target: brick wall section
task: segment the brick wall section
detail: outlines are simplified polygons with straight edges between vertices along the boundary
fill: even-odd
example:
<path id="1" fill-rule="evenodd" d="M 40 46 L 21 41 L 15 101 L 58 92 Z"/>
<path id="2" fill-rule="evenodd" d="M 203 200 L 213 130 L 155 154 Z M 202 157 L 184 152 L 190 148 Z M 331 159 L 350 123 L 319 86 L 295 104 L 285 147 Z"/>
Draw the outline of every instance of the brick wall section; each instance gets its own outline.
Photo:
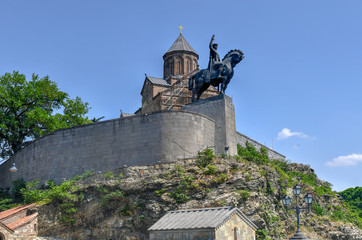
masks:
<path id="1" fill-rule="evenodd" d="M 237 240 L 255 240 L 255 231 L 248 225 L 235 213 L 230 219 L 223 224 L 220 228 L 216 230 L 216 239 L 219 240 L 225 240 L 227 239 L 234 240 L 234 227 L 238 230 L 236 231 L 237 235 Z"/>
<path id="2" fill-rule="evenodd" d="M 259 150 L 262 147 L 268 150 L 268 154 L 269 158 L 274 159 L 285 159 L 285 156 L 277 152 L 270 148 L 269 148 L 262 144 L 242 134 L 238 132 L 236 132 L 236 139 L 237 143 L 244 147 L 246 146 L 246 142 L 248 142 L 252 144 L 255 148 Z"/>
<path id="3" fill-rule="evenodd" d="M 140 112 L 142 114 L 165 110 L 180 110 L 183 106 L 192 102 L 192 91 L 188 90 L 188 79 L 189 75 L 185 75 L 181 80 L 178 78 L 170 78 L 169 81 L 172 85 L 171 87 L 164 87 L 156 85 L 152 85 L 147 79 L 145 81 L 142 93 L 142 107 Z M 214 87 L 211 86 L 202 94 L 201 99 L 205 99 L 219 95 L 217 91 Z"/>
<path id="4" fill-rule="evenodd" d="M 183 75 L 188 74 L 188 73 L 193 71 L 198 68 L 198 57 L 197 55 L 188 53 L 184 51 L 176 51 L 171 53 L 167 53 L 167 57 L 165 54 L 164 61 L 164 79 L 166 79 L 172 75 Z M 181 61 L 181 67 L 180 72 L 178 66 L 178 61 Z M 190 63 L 189 70 L 187 68 L 187 60 Z"/>
<path id="5" fill-rule="evenodd" d="M 150 232 L 150 240 L 171 240 L 169 239 L 176 240 L 188 240 L 186 239 L 193 240 L 195 239 L 200 240 L 214 240 L 215 238 L 215 232 L 212 228 L 211 230 L 190 230 L 170 231 L 164 231 Z"/>
<path id="6" fill-rule="evenodd" d="M 228 155 L 236 155 L 237 153 L 236 133 L 235 116 L 235 112 L 233 103 L 231 98 L 225 95 L 218 95 L 218 96 L 206 99 L 203 99 L 191 104 L 186 105 L 181 109 L 196 112 L 203 114 L 215 120 L 215 154 L 223 154 L 225 151 L 225 146 L 229 146 Z"/>
<path id="7" fill-rule="evenodd" d="M 214 120 L 200 114 L 183 111 L 166 111 L 105 121 L 74 128 L 59 130 L 36 141 L 19 151 L 13 158 L 19 171 L 13 174 L 8 171 L 12 161 L 11 159 L 0 166 L 0 187 L 8 187 L 11 181 L 21 177 L 26 181 L 39 178 L 41 182 L 52 179 L 59 183 L 64 178 L 68 179 L 87 170 L 104 171 L 112 170 L 126 165 L 131 166 L 156 164 L 158 161 L 169 162 L 196 156 L 199 150 L 214 146 L 215 124 Z"/>
<path id="8" fill-rule="evenodd" d="M 161 103 L 160 96 L 156 96 L 161 92 L 164 91 L 168 88 L 166 87 L 159 86 L 157 85 L 153 85 L 150 81 L 146 79 L 144 85 L 142 93 L 142 113 L 148 113 L 158 111 L 162 110 L 161 109 Z"/>

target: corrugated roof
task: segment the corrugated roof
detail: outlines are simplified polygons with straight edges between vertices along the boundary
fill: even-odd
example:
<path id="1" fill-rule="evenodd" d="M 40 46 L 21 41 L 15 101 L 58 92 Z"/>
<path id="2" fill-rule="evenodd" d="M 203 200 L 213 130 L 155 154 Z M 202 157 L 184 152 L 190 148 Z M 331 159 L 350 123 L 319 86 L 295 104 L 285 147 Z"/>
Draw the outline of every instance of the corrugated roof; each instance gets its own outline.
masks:
<path id="1" fill-rule="evenodd" d="M 197 55 L 196 51 L 195 51 L 183 36 L 181 32 L 179 36 L 169 49 L 166 53 L 166 54 L 170 52 L 177 51 L 186 51 L 191 52 Z"/>
<path id="2" fill-rule="evenodd" d="M 150 82 L 157 85 L 167 86 L 171 86 L 170 83 L 168 83 L 165 79 L 161 78 L 159 78 L 147 76 L 147 80 L 148 78 Z"/>
<path id="3" fill-rule="evenodd" d="M 194 209 L 188 210 L 168 211 L 164 216 L 148 229 L 149 231 L 166 230 L 196 229 L 204 229 L 217 228 L 223 224 L 226 221 L 235 213 L 239 215 L 247 224 L 256 230 L 257 228 L 238 208 L 230 207 L 221 207 L 219 208 L 214 208 Z"/>

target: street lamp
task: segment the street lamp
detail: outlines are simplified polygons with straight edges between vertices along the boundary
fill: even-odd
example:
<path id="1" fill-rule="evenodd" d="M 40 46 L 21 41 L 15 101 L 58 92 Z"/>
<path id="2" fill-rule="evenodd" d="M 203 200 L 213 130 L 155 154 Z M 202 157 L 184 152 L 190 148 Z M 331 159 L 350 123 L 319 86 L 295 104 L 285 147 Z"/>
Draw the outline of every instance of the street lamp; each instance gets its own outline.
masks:
<path id="1" fill-rule="evenodd" d="M 301 188 L 302 187 L 297 184 L 293 189 L 293 193 L 296 198 L 296 202 L 295 206 L 289 206 L 291 202 L 291 198 L 288 196 L 283 196 L 282 201 L 288 213 L 288 210 L 295 210 L 297 215 L 297 231 L 295 235 L 291 238 L 288 240 L 301 239 L 309 239 L 301 232 L 300 227 L 300 220 L 299 216 L 301 210 L 306 210 L 310 211 L 310 206 L 312 202 L 313 198 L 311 194 L 309 193 L 308 193 L 304 196 L 304 200 L 307 205 L 307 207 L 302 207 L 302 205 L 299 205 L 299 196 L 301 193 Z"/>
<path id="2" fill-rule="evenodd" d="M 294 195 L 299 196 L 301 192 L 301 186 L 297 185 L 295 185 L 293 189 L 293 191 Z"/>
<path id="3" fill-rule="evenodd" d="M 18 170 L 15 165 L 15 161 L 14 163 L 13 161 L 12 166 L 9 170 L 11 172 L 17 172 Z"/>
<path id="4" fill-rule="evenodd" d="M 284 205 L 287 206 L 289 206 L 291 201 L 291 198 L 288 196 L 284 196 L 282 200 Z"/>

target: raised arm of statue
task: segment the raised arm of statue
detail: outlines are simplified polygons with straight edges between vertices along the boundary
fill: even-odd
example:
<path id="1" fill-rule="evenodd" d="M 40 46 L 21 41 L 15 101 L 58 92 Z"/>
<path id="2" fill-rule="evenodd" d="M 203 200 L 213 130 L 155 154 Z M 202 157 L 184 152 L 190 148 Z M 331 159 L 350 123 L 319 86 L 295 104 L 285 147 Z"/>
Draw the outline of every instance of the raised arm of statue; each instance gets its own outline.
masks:
<path id="1" fill-rule="evenodd" d="M 213 35 L 210 42 L 209 46 L 210 50 L 215 51 L 217 50 L 215 48 L 214 50 L 213 43 L 215 35 Z"/>
<path id="2" fill-rule="evenodd" d="M 220 58 L 218 52 L 217 53 L 218 45 L 218 44 L 213 42 L 214 40 L 215 35 L 213 35 L 210 42 L 209 46 L 210 50 L 210 61 L 208 66 L 209 66 L 209 69 L 211 69 L 210 67 L 212 67 L 215 63 L 219 63 L 220 62 Z"/>

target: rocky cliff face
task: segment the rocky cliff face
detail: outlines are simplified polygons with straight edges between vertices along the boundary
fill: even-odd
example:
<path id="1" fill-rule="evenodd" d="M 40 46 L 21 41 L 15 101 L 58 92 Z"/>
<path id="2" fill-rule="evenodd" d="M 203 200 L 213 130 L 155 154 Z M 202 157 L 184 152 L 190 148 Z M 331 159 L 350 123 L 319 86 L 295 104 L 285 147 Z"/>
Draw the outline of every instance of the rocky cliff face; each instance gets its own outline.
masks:
<path id="1" fill-rule="evenodd" d="M 173 164 L 160 164 L 151 166 L 133 167 L 126 167 L 105 173 L 97 173 L 83 180 L 76 182 L 77 189 L 74 193 L 80 196 L 81 200 L 74 203 L 74 207 L 69 208 L 65 202 L 55 201 L 39 207 L 39 235 L 67 239 L 148 239 L 147 229 L 169 210 L 229 206 L 237 201 L 239 207 L 260 229 L 258 233 L 258 239 L 286 239 L 294 234 L 296 230 L 296 214 L 290 210 L 288 215 L 281 203 L 281 199 L 286 193 L 293 197 L 292 188 L 297 182 L 297 176 L 301 177 L 302 196 L 308 192 L 313 195 L 315 204 L 311 213 L 302 212 L 301 217 L 302 230 L 310 239 L 362 239 L 362 231 L 357 227 L 345 222 L 331 220 L 336 218 L 333 214 L 337 211 L 348 215 L 336 193 L 328 191 L 328 183 L 319 180 L 309 166 L 298 164 L 288 164 L 284 166 L 284 170 L 274 164 L 259 164 L 241 159 L 229 158 L 214 158 L 211 165 L 202 168 L 199 161 L 195 159 L 184 160 Z"/>

